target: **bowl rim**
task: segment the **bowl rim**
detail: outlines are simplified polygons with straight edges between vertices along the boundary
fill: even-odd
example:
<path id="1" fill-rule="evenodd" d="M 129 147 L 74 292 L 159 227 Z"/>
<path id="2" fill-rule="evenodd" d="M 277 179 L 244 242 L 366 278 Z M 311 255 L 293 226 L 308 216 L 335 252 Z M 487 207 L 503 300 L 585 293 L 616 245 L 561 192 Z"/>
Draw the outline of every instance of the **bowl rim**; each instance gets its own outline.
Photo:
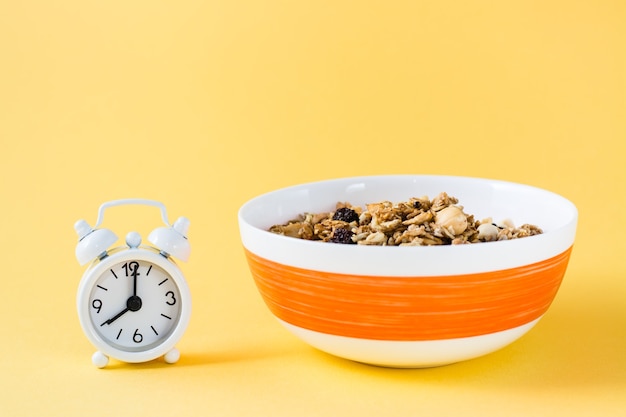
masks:
<path id="1" fill-rule="evenodd" d="M 578 218 L 578 211 L 574 203 L 562 196 L 551 191 L 527 184 L 489 178 L 447 175 L 413 174 L 392 174 L 343 177 L 307 182 L 288 186 L 260 194 L 243 203 L 238 211 L 238 219 L 242 241 L 244 248 L 262 257 L 292 266 L 365 275 L 379 275 L 388 270 L 384 267 L 370 269 L 371 264 L 360 270 L 357 266 L 342 267 L 335 265 L 321 265 L 306 260 L 307 253 L 312 252 L 323 254 L 339 253 L 347 258 L 347 263 L 353 263 L 365 258 L 389 259 L 390 262 L 397 262 L 409 252 L 418 253 L 425 258 L 433 257 L 441 259 L 462 257 L 464 259 L 485 256 L 485 245 L 504 253 L 522 253 L 529 248 L 529 242 L 538 249 L 528 256 L 520 256 L 519 260 L 511 263 L 501 262 L 488 269 L 483 267 L 447 266 L 443 272 L 437 267 L 427 267 L 422 272 L 427 275 L 448 275 L 458 273 L 484 272 L 536 262 L 559 254 L 568 249 L 573 245 Z M 393 180 L 412 181 L 446 181 L 489 185 L 493 187 L 508 187 L 547 196 L 559 202 L 562 210 L 568 213 L 569 217 L 561 226 L 547 230 L 543 234 L 521 239 L 465 245 L 411 246 L 330 245 L 324 242 L 303 240 L 271 233 L 266 229 L 253 223 L 250 218 L 256 206 L 277 196 L 315 187 L 330 185 L 365 183 L 376 181 L 395 181 Z M 404 272 L 400 268 L 387 274 L 395 276 L 400 275 L 414 276 L 416 274 Z M 282 252 L 282 255 L 272 252 Z"/>

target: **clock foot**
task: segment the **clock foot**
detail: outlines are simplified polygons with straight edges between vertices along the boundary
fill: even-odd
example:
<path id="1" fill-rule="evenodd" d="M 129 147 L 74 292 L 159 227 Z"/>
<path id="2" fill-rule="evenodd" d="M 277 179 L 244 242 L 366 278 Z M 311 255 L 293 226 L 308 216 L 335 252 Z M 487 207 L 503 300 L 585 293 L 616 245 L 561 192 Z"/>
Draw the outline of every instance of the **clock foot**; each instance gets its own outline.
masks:
<path id="1" fill-rule="evenodd" d="M 180 356 L 180 352 L 175 348 L 174 348 L 168 352 L 164 355 L 164 359 L 166 363 L 172 364 L 177 362 L 179 360 Z"/>
<path id="2" fill-rule="evenodd" d="M 92 356 L 92 362 L 95 366 L 99 368 L 103 368 L 108 364 L 109 358 L 101 352 L 100 351 L 96 351 Z"/>

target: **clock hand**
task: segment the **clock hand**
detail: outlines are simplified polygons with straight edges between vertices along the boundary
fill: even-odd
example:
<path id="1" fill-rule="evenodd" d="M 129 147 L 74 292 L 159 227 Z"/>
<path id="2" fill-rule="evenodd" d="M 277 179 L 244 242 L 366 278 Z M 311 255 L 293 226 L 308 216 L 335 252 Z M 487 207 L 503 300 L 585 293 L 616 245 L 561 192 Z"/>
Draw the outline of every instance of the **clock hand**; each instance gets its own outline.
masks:
<path id="1" fill-rule="evenodd" d="M 139 274 L 138 271 L 139 266 L 138 262 L 133 261 L 128 265 L 132 268 L 133 284 L 133 296 L 137 297 L 137 278 Z"/>
<path id="2" fill-rule="evenodd" d="M 104 326 L 105 324 L 109 325 L 111 324 L 122 316 L 127 312 L 130 311 L 134 312 L 139 310 L 142 306 L 142 302 L 141 298 L 133 295 L 128 299 L 126 304 L 126 308 L 111 318 L 103 322 L 100 326 Z"/>
<path id="3" fill-rule="evenodd" d="M 111 318 L 107 320 L 100 325 L 101 327 L 105 325 L 105 324 L 109 325 L 111 324 L 127 312 L 131 310 L 128 307 L 126 308 Z"/>

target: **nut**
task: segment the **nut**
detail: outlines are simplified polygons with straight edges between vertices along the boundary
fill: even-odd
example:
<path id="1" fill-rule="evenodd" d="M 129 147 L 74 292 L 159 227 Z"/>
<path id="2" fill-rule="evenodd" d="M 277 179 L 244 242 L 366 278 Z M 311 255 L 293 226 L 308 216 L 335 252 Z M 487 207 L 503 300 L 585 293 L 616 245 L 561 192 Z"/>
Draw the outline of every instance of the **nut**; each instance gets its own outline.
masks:
<path id="1" fill-rule="evenodd" d="M 386 243 L 387 239 L 386 235 L 384 233 L 380 232 L 377 232 L 370 234 L 366 239 L 358 242 L 359 244 L 372 245 L 383 245 Z"/>
<path id="2" fill-rule="evenodd" d="M 468 228 L 467 216 L 459 206 L 452 205 L 444 208 L 437 212 L 435 216 L 435 224 L 447 230 L 454 235 L 460 235 Z"/>
<path id="3" fill-rule="evenodd" d="M 478 233 L 478 239 L 486 242 L 493 241 L 497 240 L 499 228 L 491 223 L 484 223 L 479 225 L 477 229 Z"/>

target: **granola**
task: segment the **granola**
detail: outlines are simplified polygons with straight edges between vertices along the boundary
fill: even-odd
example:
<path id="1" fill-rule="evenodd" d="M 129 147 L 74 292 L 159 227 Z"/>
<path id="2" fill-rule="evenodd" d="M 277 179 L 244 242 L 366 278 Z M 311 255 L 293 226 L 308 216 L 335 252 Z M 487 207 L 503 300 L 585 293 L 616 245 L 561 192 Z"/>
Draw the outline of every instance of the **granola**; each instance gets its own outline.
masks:
<path id="1" fill-rule="evenodd" d="M 284 224 L 272 226 L 269 231 L 278 234 L 303 239 L 344 244 L 377 245 L 382 246 L 420 246 L 461 244 L 507 240 L 542 234 L 542 229 L 528 223 L 516 228 L 509 219 L 497 224 L 490 218 L 475 220 L 473 215 L 465 213 L 457 198 L 442 192 L 431 200 L 426 196 L 418 198 L 412 198 L 405 202 L 394 203 L 387 201 L 369 204 L 364 208 L 345 202 L 337 203 L 334 211 L 322 213 L 304 213 Z"/>

